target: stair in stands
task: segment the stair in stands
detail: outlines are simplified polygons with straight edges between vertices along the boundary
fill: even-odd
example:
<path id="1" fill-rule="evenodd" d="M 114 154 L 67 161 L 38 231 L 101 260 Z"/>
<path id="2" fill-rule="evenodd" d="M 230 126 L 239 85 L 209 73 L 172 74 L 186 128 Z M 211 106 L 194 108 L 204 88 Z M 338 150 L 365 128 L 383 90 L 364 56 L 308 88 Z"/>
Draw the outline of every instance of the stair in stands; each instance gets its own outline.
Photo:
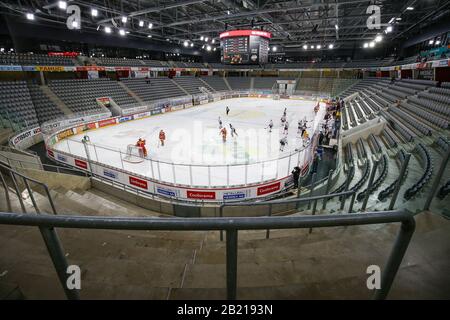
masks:
<path id="1" fill-rule="evenodd" d="M 42 90 L 51 101 L 56 104 L 56 105 L 65 115 L 69 115 L 73 114 L 73 111 L 69 109 L 63 101 L 46 85 L 41 86 L 41 88 Z"/>

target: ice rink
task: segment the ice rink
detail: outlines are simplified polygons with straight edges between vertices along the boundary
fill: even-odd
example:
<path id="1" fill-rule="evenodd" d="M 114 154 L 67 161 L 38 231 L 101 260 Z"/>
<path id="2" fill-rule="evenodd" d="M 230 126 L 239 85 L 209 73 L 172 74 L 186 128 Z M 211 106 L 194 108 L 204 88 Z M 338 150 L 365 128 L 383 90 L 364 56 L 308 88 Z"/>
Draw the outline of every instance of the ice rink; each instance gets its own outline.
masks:
<path id="1" fill-rule="evenodd" d="M 87 132 L 91 142 L 87 146 L 90 159 L 164 182 L 193 186 L 221 186 L 244 185 L 286 177 L 295 166 L 303 161 L 304 155 L 297 150 L 304 149 L 303 142 L 297 129 L 298 120 L 307 120 L 310 136 L 317 129 L 324 115 L 324 103 L 316 117 L 313 109 L 317 102 L 305 100 L 276 100 L 261 98 L 238 98 L 219 101 L 186 109 L 123 123 Z M 128 144 L 135 144 L 139 138 L 145 139 L 148 151 L 148 159 L 140 163 L 131 163 L 124 161 Z M 86 148 L 81 142 L 84 134 L 69 138 L 58 143 L 53 148 L 86 158 Z M 286 107 L 289 121 L 288 144 L 281 152 L 279 140 L 285 135 L 280 120 Z M 228 132 L 227 140 L 224 144 L 219 128 L 219 116 Z M 158 137 L 161 129 L 166 132 L 166 142 L 164 147 L 160 146 Z M 237 129 L 237 137 L 231 137 L 230 124 Z M 268 127 L 269 121 L 273 120 L 274 128 L 270 134 Z M 230 109 L 229 116 L 225 115 L 227 105 Z"/>

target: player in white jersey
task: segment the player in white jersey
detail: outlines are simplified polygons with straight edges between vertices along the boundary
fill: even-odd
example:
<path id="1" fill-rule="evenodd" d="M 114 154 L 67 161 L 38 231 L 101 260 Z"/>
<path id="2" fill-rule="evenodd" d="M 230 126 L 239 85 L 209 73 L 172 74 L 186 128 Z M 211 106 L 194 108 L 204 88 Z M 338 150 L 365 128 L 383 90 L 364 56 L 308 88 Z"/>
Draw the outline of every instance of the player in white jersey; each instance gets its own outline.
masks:
<path id="1" fill-rule="evenodd" d="M 286 120 L 284 127 L 284 134 L 288 134 L 289 124 L 288 120 L 287 122 Z"/>
<path id="2" fill-rule="evenodd" d="M 220 116 L 219 115 L 218 121 L 219 125 L 219 129 L 222 129 L 223 125 L 222 121 Z"/>
<path id="3" fill-rule="evenodd" d="M 272 120 L 271 119 L 268 125 L 265 129 L 269 128 L 267 129 L 269 129 L 269 133 L 271 133 L 274 125 Z"/>

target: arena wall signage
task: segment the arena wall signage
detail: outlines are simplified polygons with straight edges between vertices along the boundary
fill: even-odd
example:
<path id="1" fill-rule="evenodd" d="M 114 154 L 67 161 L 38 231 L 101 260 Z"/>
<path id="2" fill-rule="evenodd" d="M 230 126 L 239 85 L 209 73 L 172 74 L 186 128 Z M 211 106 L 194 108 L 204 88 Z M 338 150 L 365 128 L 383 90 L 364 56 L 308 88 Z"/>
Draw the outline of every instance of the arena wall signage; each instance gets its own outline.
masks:
<path id="1" fill-rule="evenodd" d="M 112 167 L 106 164 L 100 163 L 64 152 L 53 148 L 56 143 L 81 132 L 92 130 L 133 120 L 141 119 L 155 114 L 155 112 L 144 112 L 142 113 L 104 119 L 100 116 L 94 120 L 87 117 L 69 120 L 77 123 L 69 127 L 53 131 L 45 137 L 45 141 L 47 150 L 47 155 L 51 158 L 82 170 L 88 171 L 95 175 L 118 182 L 124 185 L 147 193 L 164 197 L 182 200 L 207 202 L 238 201 L 245 199 L 259 198 L 278 193 L 294 184 L 290 175 L 275 181 L 270 181 L 262 183 L 250 184 L 245 186 L 223 187 L 202 187 L 204 188 L 176 185 L 156 180 L 118 168 Z M 244 92 L 230 92 L 226 93 L 220 93 L 220 97 L 246 97 L 251 95 Z M 302 175 L 307 174 L 310 164 L 312 152 L 306 153 L 304 159 L 309 159 L 302 167 Z M 17 137 L 17 141 L 26 139 L 29 135 L 38 133 L 38 131 L 32 131 L 32 133 L 24 133 L 19 137 Z M 170 108 L 171 111 L 180 110 L 185 104 L 177 106 L 178 108 Z M 165 112 L 165 108 L 159 108 L 159 113 Z M 317 138 L 317 133 L 313 135 L 313 139 Z M 271 95 L 267 95 L 266 98 L 271 98 Z M 299 97 L 289 97 L 294 99 Z M 65 125 L 68 123 L 62 121 Z M 315 145 L 314 142 L 310 145 Z"/>

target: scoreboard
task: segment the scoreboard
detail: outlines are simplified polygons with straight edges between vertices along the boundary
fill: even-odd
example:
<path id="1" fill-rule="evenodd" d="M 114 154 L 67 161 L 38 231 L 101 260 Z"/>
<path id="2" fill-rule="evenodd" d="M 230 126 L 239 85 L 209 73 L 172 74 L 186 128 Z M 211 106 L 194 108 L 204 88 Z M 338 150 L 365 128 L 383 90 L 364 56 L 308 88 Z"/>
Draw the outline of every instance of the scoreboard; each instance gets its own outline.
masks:
<path id="1" fill-rule="evenodd" d="M 243 64 L 265 64 L 268 62 L 269 42 L 272 33 L 258 30 L 234 30 L 221 33 L 220 36 L 221 44 L 221 62 L 224 64 L 232 64 L 236 65 Z"/>

